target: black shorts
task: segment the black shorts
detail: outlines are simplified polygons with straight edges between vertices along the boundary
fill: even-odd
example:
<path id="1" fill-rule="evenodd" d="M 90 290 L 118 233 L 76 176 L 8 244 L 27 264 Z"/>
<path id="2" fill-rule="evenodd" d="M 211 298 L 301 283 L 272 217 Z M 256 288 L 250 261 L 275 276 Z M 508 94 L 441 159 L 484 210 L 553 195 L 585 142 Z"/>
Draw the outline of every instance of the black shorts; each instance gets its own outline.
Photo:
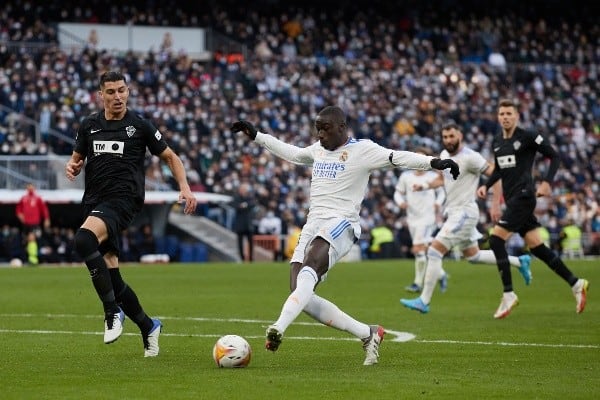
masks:
<path id="1" fill-rule="evenodd" d="M 115 199 L 95 204 L 85 204 L 83 208 L 85 218 L 92 216 L 102 219 L 107 227 L 108 239 L 100 244 L 99 248 L 99 252 L 104 255 L 108 252 L 112 252 L 119 256 L 120 252 L 120 236 L 121 232 L 128 228 L 136 215 L 141 210 L 141 206 L 136 206 L 131 200 Z"/>
<path id="2" fill-rule="evenodd" d="M 511 232 L 516 232 L 523 236 L 528 232 L 541 226 L 534 214 L 535 206 L 536 208 L 536 196 L 529 193 L 525 193 L 507 200 L 506 208 L 498 223 L 498 225 Z"/>

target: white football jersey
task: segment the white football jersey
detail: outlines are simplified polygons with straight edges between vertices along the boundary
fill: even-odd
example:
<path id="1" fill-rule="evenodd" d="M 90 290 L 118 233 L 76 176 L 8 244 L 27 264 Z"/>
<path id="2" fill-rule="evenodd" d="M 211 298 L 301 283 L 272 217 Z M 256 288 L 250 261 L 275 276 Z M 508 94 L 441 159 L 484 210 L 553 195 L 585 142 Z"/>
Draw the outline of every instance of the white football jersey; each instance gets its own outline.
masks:
<path id="1" fill-rule="evenodd" d="M 417 222 L 429 225 L 435 223 L 435 216 L 436 218 L 435 208 L 436 202 L 439 206 L 443 203 L 444 189 L 440 187 L 434 190 L 423 190 L 417 191 L 413 190 L 414 185 L 421 185 L 430 183 L 437 178 L 438 174 L 432 171 L 428 171 L 420 174 L 415 171 L 405 171 L 400 176 L 395 188 L 395 192 L 394 199 L 398 205 L 406 202 L 407 206 L 406 213 L 408 221 L 413 223 Z"/>
<path id="2" fill-rule="evenodd" d="M 445 159 L 449 158 L 455 161 L 459 166 L 460 170 L 460 174 L 455 181 L 448 170 L 441 171 L 444 175 L 444 185 L 446 193 L 446 201 L 445 206 L 446 212 L 456 209 L 468 207 L 474 210 L 478 209 L 476 201 L 476 191 L 479 184 L 481 174 L 488 168 L 488 164 L 481 154 L 463 145 L 463 148 L 456 154 L 452 156 L 445 150 L 441 151 L 440 158 Z"/>
<path id="3" fill-rule="evenodd" d="M 310 194 L 310 203 L 308 219 L 315 218 L 343 217 L 354 223 L 359 224 L 359 211 L 365 195 L 371 172 L 376 169 L 398 167 L 413 169 L 431 170 L 430 162 L 432 157 L 405 151 L 395 151 L 379 145 L 368 139 L 359 140 L 351 138 L 343 145 L 333 151 L 326 150 L 318 141 L 307 147 L 302 148 L 283 142 L 268 134 L 258 132 L 255 141 L 277 156 L 297 164 L 312 165 L 312 174 Z"/>

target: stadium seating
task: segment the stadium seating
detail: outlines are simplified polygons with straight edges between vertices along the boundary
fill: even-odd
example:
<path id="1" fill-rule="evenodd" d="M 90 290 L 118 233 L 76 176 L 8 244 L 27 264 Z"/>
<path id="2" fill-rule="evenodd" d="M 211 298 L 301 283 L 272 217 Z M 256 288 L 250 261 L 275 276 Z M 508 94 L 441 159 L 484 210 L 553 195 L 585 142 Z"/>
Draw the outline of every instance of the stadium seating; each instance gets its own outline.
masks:
<path id="1" fill-rule="evenodd" d="M 19 3 L 9 0 L 11 11 L 0 17 L 0 26 L 10 27 L 0 32 L 0 40 L 11 44 L 0 48 L 0 84 L 9 91 L 0 93 L 0 105 L 14 112 L 0 111 L 0 155 L 53 153 L 70 155 L 72 138 L 81 118 L 97 109 L 95 79 L 105 64 L 129 70 L 133 107 L 152 118 L 204 191 L 230 194 L 241 179 L 252 181 L 261 206 L 273 199 L 300 219 L 306 210 L 309 170 L 290 166 L 255 148 L 243 145 L 227 130 L 230 119 L 241 116 L 257 122 L 262 129 L 301 146 L 311 142 L 311 120 L 322 105 L 334 103 L 343 104 L 349 115 L 348 123 L 353 136 L 372 139 L 386 146 L 403 149 L 424 145 L 440 151 L 437 133 L 441 123 L 452 117 L 464 127 L 467 144 L 489 157 L 491 137 L 497 128 L 493 107 L 500 96 L 513 95 L 522 102 L 522 124 L 546 131 L 561 153 L 563 164 L 554 187 L 555 194 L 583 193 L 570 213 L 581 215 L 579 223 L 590 233 L 590 218 L 599 201 L 600 163 L 600 109 L 597 105 L 599 52 L 595 51 L 600 37 L 598 23 L 584 9 L 553 15 L 553 4 L 532 11 L 516 2 L 499 9 L 472 9 L 474 2 L 447 2 L 438 9 L 415 3 L 409 13 L 401 7 L 379 13 L 384 2 L 353 13 L 353 3 L 345 13 L 331 13 L 329 24 L 321 24 L 321 14 L 299 4 L 296 13 L 285 13 L 301 30 L 290 37 L 289 26 L 283 29 L 280 18 L 291 4 L 278 1 L 263 14 L 245 13 L 237 3 L 227 0 L 196 9 L 181 5 L 157 10 L 163 21 L 132 14 L 133 6 L 116 17 L 97 9 L 77 14 L 67 1 L 60 12 L 37 3 L 33 12 L 26 12 Z M 50 24 L 34 24 L 40 14 L 47 21 L 117 23 L 198 25 L 199 21 L 246 46 L 248 57 L 198 63 L 175 51 L 160 57 L 155 54 L 120 54 L 90 46 L 65 52 L 55 47 L 56 33 Z M 390 197 L 399 171 L 376 173 L 364 206 L 364 231 L 370 229 L 371 217 L 391 208 L 402 218 Z M 42 106 L 51 107 L 50 135 L 36 144 L 36 127 L 18 122 L 21 116 L 40 123 Z M 506 69 L 486 62 L 490 53 L 500 53 L 506 59 Z M 551 204 L 540 217 L 541 222 L 561 213 L 560 204 Z M 158 180 L 174 188 L 174 180 L 157 169 Z M 182 251 L 164 244 L 172 260 L 180 257 Z M 482 18 L 483 11 L 496 15 L 496 19 Z M 483 203 L 482 219 L 489 223 Z M 26 75 L 21 65 L 31 66 Z M 540 163 L 538 174 L 543 173 L 544 163 Z"/>

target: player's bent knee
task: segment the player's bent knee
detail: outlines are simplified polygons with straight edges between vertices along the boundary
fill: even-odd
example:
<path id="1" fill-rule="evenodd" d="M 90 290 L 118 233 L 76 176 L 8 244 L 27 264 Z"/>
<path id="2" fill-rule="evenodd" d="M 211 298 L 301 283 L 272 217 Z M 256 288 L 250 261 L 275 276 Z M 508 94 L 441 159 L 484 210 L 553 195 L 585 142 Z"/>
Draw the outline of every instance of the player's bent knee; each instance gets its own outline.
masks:
<path id="1" fill-rule="evenodd" d="M 79 256 L 85 259 L 89 256 L 94 253 L 98 250 L 99 243 L 97 238 L 95 234 L 91 231 L 85 228 L 79 228 L 74 237 L 74 244 L 75 250 Z"/>
<path id="2" fill-rule="evenodd" d="M 443 258 L 443 254 L 438 251 L 431 246 L 430 246 L 427 251 L 427 257 L 430 258 L 438 258 L 442 259 Z"/>
<path id="3" fill-rule="evenodd" d="M 319 276 L 317 272 L 312 267 L 308 266 L 304 266 L 300 271 L 297 277 L 297 281 L 304 279 L 307 279 L 311 281 L 314 281 L 315 285 L 319 280 Z"/>
<path id="4" fill-rule="evenodd" d="M 495 235 L 491 235 L 489 241 L 490 249 L 495 252 L 504 249 L 505 245 L 505 240 Z"/>

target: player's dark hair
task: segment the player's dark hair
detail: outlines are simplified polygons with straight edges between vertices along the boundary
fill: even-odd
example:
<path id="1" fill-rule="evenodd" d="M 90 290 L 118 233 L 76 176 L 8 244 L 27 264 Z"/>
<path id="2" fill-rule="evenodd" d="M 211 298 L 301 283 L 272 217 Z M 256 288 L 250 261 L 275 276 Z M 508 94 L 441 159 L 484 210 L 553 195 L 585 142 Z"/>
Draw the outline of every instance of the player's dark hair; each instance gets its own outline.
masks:
<path id="1" fill-rule="evenodd" d="M 327 106 L 319 112 L 319 115 L 327 116 L 331 116 L 337 120 L 342 123 L 346 123 L 346 117 L 344 112 L 340 107 L 336 106 Z"/>
<path id="2" fill-rule="evenodd" d="M 512 107 L 516 110 L 518 109 L 517 104 L 516 102 L 510 99 L 501 99 L 498 104 L 498 108 L 505 107 Z"/>
<path id="3" fill-rule="evenodd" d="M 120 72 L 114 71 L 108 71 L 103 73 L 100 77 L 100 88 L 103 88 L 106 82 L 111 82 L 124 81 L 126 84 L 126 79 L 124 75 Z"/>
<path id="4" fill-rule="evenodd" d="M 448 121 L 442 125 L 441 131 L 452 129 L 455 129 L 460 131 L 460 128 L 456 122 L 452 120 Z"/>

